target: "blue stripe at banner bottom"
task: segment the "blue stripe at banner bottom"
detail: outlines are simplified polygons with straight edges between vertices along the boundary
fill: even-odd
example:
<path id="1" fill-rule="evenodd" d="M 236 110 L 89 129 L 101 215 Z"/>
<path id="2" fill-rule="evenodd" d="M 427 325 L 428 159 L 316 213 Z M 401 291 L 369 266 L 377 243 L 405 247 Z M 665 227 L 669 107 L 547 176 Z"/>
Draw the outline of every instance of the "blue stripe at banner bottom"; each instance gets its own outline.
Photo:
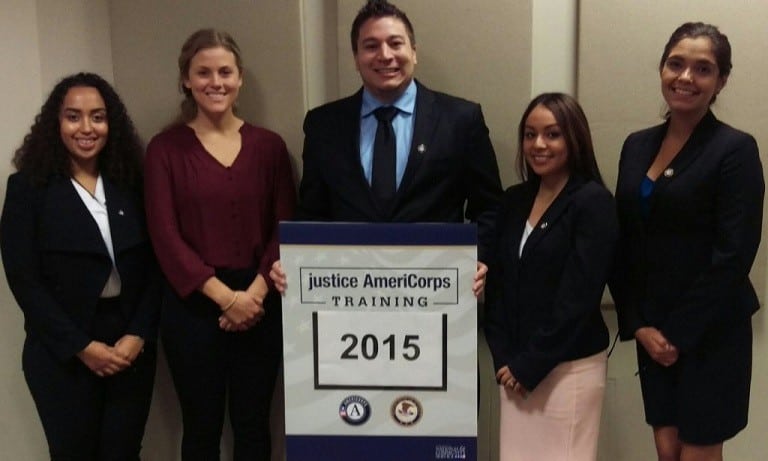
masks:
<path id="1" fill-rule="evenodd" d="M 288 435 L 286 439 L 287 461 L 429 461 L 458 460 L 477 461 L 477 440 L 473 437 L 410 437 L 388 436 L 370 436 Z"/>

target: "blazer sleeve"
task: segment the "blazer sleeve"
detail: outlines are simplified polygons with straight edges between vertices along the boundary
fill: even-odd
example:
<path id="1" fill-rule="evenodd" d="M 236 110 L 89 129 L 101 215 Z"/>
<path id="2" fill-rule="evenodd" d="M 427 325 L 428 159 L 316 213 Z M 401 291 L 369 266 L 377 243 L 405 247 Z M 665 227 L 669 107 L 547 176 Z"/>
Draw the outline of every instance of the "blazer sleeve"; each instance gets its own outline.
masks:
<path id="1" fill-rule="evenodd" d="M 615 246 L 618 236 L 618 226 L 613 198 L 607 190 L 601 188 L 598 193 L 585 194 L 579 198 L 579 211 L 575 217 L 572 247 L 562 272 L 562 277 L 556 289 L 552 314 L 530 337 L 526 348 L 509 362 L 510 369 L 515 377 L 528 390 L 534 389 L 554 367 L 568 359 L 575 346 L 592 328 L 596 316 L 601 316 L 599 309 L 609 270 L 613 262 Z"/>
<path id="2" fill-rule="evenodd" d="M 139 336 L 147 342 L 154 342 L 157 340 L 159 319 L 161 300 L 161 283 L 162 279 L 157 265 L 153 264 L 145 268 L 149 274 L 147 283 L 140 297 L 133 316 L 129 323 L 126 333 L 132 335 Z"/>
<path id="3" fill-rule="evenodd" d="M 699 276 L 683 295 L 677 308 L 673 310 L 661 330 L 667 339 L 680 350 L 684 352 L 694 347 L 711 324 L 717 320 L 720 310 L 739 304 L 739 300 L 731 299 L 739 293 L 749 275 L 761 238 L 764 183 L 757 145 L 753 137 L 741 134 L 731 151 L 723 158 L 717 179 L 716 214 L 715 218 L 716 234 L 709 266 L 704 269 Z"/>
<path id="4" fill-rule="evenodd" d="M 303 171 L 299 189 L 299 201 L 295 216 L 295 220 L 306 221 L 326 221 L 331 218 L 330 201 L 330 192 L 323 176 L 323 162 L 321 154 L 324 143 L 323 133 L 329 131 L 324 129 L 322 125 L 324 117 L 316 110 L 308 111 L 303 124 L 304 140 L 302 156 L 303 160 Z"/>
<path id="5" fill-rule="evenodd" d="M 619 236 L 613 268 L 609 276 L 608 284 L 610 292 L 613 298 L 616 311 L 619 333 L 621 340 L 625 341 L 634 339 L 635 332 L 646 324 L 641 317 L 638 304 L 639 297 L 630 293 L 633 270 L 637 269 L 630 266 L 630 255 L 632 250 L 633 240 L 630 235 L 632 226 L 623 216 L 617 202 L 619 225 Z M 621 152 L 619 164 L 619 174 L 617 180 L 617 195 L 623 181 L 624 163 L 632 150 L 634 136 L 629 136 L 625 141 Z M 629 213 L 625 209 L 624 213 Z"/>
<path id="6" fill-rule="evenodd" d="M 126 334 L 136 335 L 148 342 L 153 342 L 157 341 L 160 309 L 162 294 L 162 276 L 153 250 L 150 241 L 145 241 L 145 251 L 141 258 L 142 266 L 133 269 L 142 271 L 142 274 L 136 274 L 144 283 L 140 286 L 141 291 L 138 297 L 133 316 L 129 322 Z M 141 194 L 137 194 L 136 204 L 137 212 L 141 214 L 141 224 L 146 227 L 144 208 L 142 202 Z"/>
<path id="7" fill-rule="evenodd" d="M 495 153 L 489 136 L 489 132 L 480 106 L 474 103 L 469 127 L 470 135 L 466 155 L 468 155 L 466 164 L 467 170 L 465 178 L 468 194 L 465 215 L 467 219 L 478 224 L 478 260 L 487 263 L 490 257 L 490 249 L 495 241 L 494 232 L 497 211 L 502 190 L 498 166 Z"/>
<path id="8" fill-rule="evenodd" d="M 35 204 L 35 198 L 38 193 L 23 175 L 18 173 L 10 176 L 7 185 L 5 202 L 0 220 L 0 247 L 8 284 L 18 304 L 24 313 L 27 331 L 33 331 L 35 336 L 54 354 L 62 361 L 70 359 L 87 346 L 91 340 L 88 334 L 77 326 L 58 303 L 44 282 L 44 269 L 41 264 L 37 227 L 39 207 Z"/>
<path id="9" fill-rule="evenodd" d="M 508 211 L 508 194 L 502 197 L 496 219 L 495 230 L 496 240 L 488 259 L 484 262 L 489 266 L 485 290 L 485 310 L 484 327 L 485 337 L 492 355 L 495 372 L 509 363 L 513 355 L 508 343 L 507 325 L 503 300 L 503 280 L 505 279 L 503 265 L 499 262 L 498 258 L 502 251 L 501 244 L 497 236 L 508 235 L 505 224 Z"/>

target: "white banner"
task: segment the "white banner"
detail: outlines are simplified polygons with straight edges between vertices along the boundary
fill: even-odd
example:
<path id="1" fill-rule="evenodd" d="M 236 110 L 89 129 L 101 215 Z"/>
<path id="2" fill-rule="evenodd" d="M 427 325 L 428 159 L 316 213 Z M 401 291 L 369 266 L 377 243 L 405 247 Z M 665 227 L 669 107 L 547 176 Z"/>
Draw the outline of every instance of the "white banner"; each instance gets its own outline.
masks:
<path id="1" fill-rule="evenodd" d="M 365 450 L 367 460 L 389 459 L 408 460 L 448 459 L 434 453 L 465 453 L 461 459 L 476 459 L 477 413 L 477 303 L 471 289 L 476 268 L 476 231 L 474 225 L 400 224 L 282 223 L 280 255 L 288 286 L 283 301 L 284 358 L 286 430 L 289 461 L 357 459 L 324 452 L 323 445 Z M 414 453 L 412 459 L 402 453 Z"/>

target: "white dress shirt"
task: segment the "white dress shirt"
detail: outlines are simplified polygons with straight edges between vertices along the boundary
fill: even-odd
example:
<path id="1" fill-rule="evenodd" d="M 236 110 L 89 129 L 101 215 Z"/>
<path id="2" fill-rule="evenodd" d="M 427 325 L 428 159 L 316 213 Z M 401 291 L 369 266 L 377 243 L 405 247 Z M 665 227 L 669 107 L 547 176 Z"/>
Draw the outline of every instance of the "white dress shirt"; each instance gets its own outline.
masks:
<path id="1" fill-rule="evenodd" d="M 93 195 L 79 183 L 72 178 L 71 180 L 78 194 L 96 222 L 101 234 L 112 262 L 112 271 L 101 293 L 101 298 L 107 298 L 119 296 L 121 289 L 121 282 L 120 277 L 115 265 L 115 259 L 110 227 L 109 222 L 104 188 L 101 176 L 98 175 L 95 191 Z"/>

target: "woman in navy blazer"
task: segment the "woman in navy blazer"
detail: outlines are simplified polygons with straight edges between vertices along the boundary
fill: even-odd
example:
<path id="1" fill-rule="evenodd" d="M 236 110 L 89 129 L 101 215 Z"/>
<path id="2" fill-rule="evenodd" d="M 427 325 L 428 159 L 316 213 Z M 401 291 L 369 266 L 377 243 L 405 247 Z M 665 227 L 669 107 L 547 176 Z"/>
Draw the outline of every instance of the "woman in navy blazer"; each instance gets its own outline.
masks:
<path id="1" fill-rule="evenodd" d="M 647 423 L 652 426 L 659 460 L 722 459 L 722 443 L 746 426 L 750 387 L 752 338 L 751 315 L 760 307 L 748 276 L 760 241 L 764 187 L 761 164 L 754 138 L 717 120 L 709 107 L 725 85 L 731 69 L 731 49 L 727 37 L 710 24 L 685 23 L 674 32 L 665 47 L 659 66 L 662 93 L 670 111 L 664 124 L 631 134 L 622 148 L 616 194 L 621 232 L 617 268 L 610 287 L 616 303 L 622 340 L 636 338 L 640 379 Z"/>
<path id="2" fill-rule="evenodd" d="M 13 160 L 18 171 L 9 177 L 0 227 L 0 248 L 9 286 L 24 314 L 26 333 L 22 362 L 24 374 L 42 422 L 52 460 L 138 460 L 144 429 L 149 410 L 155 370 L 155 343 L 159 302 L 159 277 L 145 225 L 141 194 L 141 144 L 123 104 L 109 84 L 97 75 L 82 73 L 66 77 L 55 86 Z"/>
<path id="3" fill-rule="evenodd" d="M 596 162 L 587 120 L 578 103 L 572 97 L 559 93 L 546 93 L 531 101 L 520 122 L 518 167 L 524 182 L 508 189 L 504 194 L 496 227 L 497 243 L 488 276 L 486 336 L 493 356 L 501 397 L 500 460 L 595 460 L 597 451 L 597 441 L 605 382 L 608 332 L 600 310 L 602 295 L 613 258 L 618 229 L 613 198 L 603 184 Z"/>

